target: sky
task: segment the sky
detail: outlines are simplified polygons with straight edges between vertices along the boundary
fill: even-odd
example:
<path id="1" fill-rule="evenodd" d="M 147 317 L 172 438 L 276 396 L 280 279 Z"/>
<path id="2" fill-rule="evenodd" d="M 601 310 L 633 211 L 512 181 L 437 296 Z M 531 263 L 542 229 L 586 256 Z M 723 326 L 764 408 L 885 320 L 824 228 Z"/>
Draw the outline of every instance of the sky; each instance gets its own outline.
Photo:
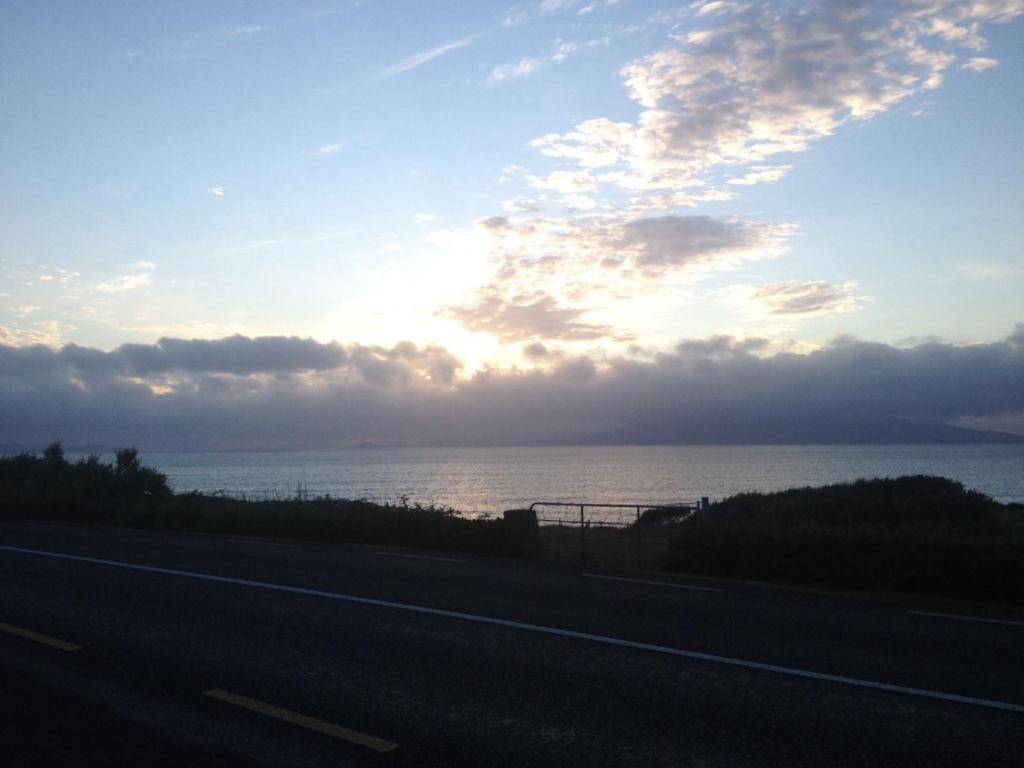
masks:
<path id="1" fill-rule="evenodd" d="M 1024 431 L 1024 45 L 1024 0 L 889 0 L 885 2 L 641 2 L 637 0 L 546 0 L 524 4 L 258 1 L 183 2 L 8 2 L 0 5 L 0 419 L 0 444 L 33 444 L 49 437 L 180 446 L 331 447 L 365 441 L 602 441 L 664 434 L 664 440 L 831 440 L 828 425 L 873 425 L 886 435 L 885 419 Z M 273 411 L 280 421 L 242 422 Z"/>

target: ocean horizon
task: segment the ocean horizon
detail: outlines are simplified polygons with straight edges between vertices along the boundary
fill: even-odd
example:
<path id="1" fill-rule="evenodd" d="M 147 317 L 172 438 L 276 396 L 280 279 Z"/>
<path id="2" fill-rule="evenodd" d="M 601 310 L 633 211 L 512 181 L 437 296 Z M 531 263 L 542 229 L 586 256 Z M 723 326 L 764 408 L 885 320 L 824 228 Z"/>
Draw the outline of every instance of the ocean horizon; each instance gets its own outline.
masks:
<path id="1" fill-rule="evenodd" d="M 714 501 L 737 493 L 823 485 L 860 479 L 922 474 L 948 477 L 1004 503 L 1024 501 L 1024 445 L 1019 444 L 935 445 L 806 445 L 495 447 L 380 447 L 318 451 L 142 452 L 142 461 L 166 474 L 174 491 L 212 493 L 249 498 L 285 498 L 299 494 L 386 502 L 445 506 L 467 513 L 493 513 L 539 501 L 654 504 L 693 501 L 705 495 Z"/>

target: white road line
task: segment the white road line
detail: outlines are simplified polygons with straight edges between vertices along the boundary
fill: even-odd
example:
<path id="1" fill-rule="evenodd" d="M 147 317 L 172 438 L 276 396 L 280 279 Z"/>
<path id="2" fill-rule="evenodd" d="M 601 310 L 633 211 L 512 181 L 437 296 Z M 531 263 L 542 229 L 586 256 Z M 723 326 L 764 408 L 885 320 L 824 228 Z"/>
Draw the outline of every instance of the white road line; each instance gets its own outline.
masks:
<path id="1" fill-rule="evenodd" d="M 81 650 L 81 646 L 66 642 L 62 640 L 16 626 L 4 623 L 0 623 L 0 631 L 27 639 L 64 651 L 74 651 Z"/>
<path id="2" fill-rule="evenodd" d="M 202 695 L 228 703 L 255 712 L 362 746 L 380 753 L 386 753 L 398 749 L 398 744 L 332 723 L 321 720 L 252 698 L 221 689 L 206 690 Z"/>
<path id="3" fill-rule="evenodd" d="M 374 551 L 373 554 L 381 556 L 406 558 L 413 559 L 418 559 L 434 561 L 462 563 L 466 561 L 462 559 L 434 556 L 419 555 L 379 551 Z"/>
<path id="4" fill-rule="evenodd" d="M 602 574 L 584 573 L 583 577 L 615 581 L 661 586 L 666 587 L 699 591 L 714 592 L 722 592 L 722 589 L 681 584 L 663 581 L 610 576 Z"/>
<path id="5" fill-rule="evenodd" d="M 225 540 L 229 543 L 266 546 L 284 548 L 291 548 L 295 546 L 294 544 L 272 541 L 268 541 L 253 539 L 234 538 Z"/>
<path id="6" fill-rule="evenodd" d="M 1024 621 L 1017 621 L 951 614 L 924 611 L 912 610 L 908 610 L 907 613 L 915 615 L 965 621 L 1024 627 Z"/>
<path id="7" fill-rule="evenodd" d="M 1024 705 L 1016 704 L 854 678 L 747 660 L 582 632 L 454 611 L 265 582 L 74 555 L 0 545 L 0 550 L 38 556 L 104 565 L 138 571 L 155 573 L 319 597 L 351 603 L 381 607 L 490 625 L 644 651 L 801 678 L 908 695 L 962 704 L 1015 712 L 1024 714 Z"/>

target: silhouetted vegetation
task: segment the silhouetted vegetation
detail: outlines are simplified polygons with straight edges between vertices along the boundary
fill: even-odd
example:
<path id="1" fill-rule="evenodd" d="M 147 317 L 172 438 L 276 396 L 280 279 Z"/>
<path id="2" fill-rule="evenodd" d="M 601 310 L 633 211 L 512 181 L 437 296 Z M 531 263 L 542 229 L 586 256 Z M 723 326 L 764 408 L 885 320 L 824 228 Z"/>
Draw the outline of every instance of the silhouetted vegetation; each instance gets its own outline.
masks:
<path id="1" fill-rule="evenodd" d="M 768 493 L 740 494 L 712 505 L 709 513 L 679 520 L 679 509 L 661 508 L 643 519 L 644 526 L 587 530 L 587 562 L 628 568 L 653 567 L 663 557 L 666 571 L 852 589 L 926 593 L 985 600 L 1024 603 L 1024 507 L 1000 504 L 951 480 L 919 476 Z M 194 493 L 173 494 L 163 474 L 141 464 L 136 448 L 119 450 L 112 465 L 94 456 L 69 463 L 59 442 L 41 453 L 0 457 L 0 517 L 121 526 L 143 529 L 404 547 L 492 555 L 528 555 L 517 536 L 506 536 L 505 521 L 465 519 L 448 507 L 411 505 L 404 496 L 396 505 L 324 497 L 311 499 L 301 490 L 294 499 L 249 500 Z M 549 557 L 564 549 L 570 559 L 579 557 L 579 528 L 541 527 L 542 548 Z"/>
<path id="2" fill-rule="evenodd" d="M 409 505 L 405 497 L 397 505 L 335 499 L 329 497 L 251 501 L 195 493 L 173 494 L 161 473 L 141 465 L 136 448 L 118 450 L 114 464 L 104 464 L 95 455 L 72 464 L 66 460 L 59 442 L 52 444 L 39 456 L 28 454 L 0 457 L 0 517 L 48 521 L 113 525 L 152 530 L 194 532 L 408 547 L 487 554 L 519 554 L 503 534 L 503 520 L 465 520 L 448 507 Z"/>
<path id="3" fill-rule="evenodd" d="M 41 457 L 30 454 L 0 457 L 0 515 L 54 519 L 72 519 L 83 522 L 99 521 L 114 513 L 123 514 L 128 511 L 150 506 L 157 501 L 173 497 L 164 475 L 151 468 L 141 465 L 137 449 L 129 448 L 117 451 L 114 464 L 104 464 L 94 455 L 73 463 L 66 460 L 61 443 L 55 442 L 46 448 Z"/>
<path id="4" fill-rule="evenodd" d="M 961 484 L 939 477 L 914 476 L 763 494 L 755 493 L 736 495 L 713 505 L 707 517 L 685 520 L 665 562 L 666 570 L 738 578 L 855 589 L 927 593 L 994 601 L 1024 602 L 1024 540 L 1019 523 L 1006 518 L 1011 511 L 981 493 L 965 490 Z"/>

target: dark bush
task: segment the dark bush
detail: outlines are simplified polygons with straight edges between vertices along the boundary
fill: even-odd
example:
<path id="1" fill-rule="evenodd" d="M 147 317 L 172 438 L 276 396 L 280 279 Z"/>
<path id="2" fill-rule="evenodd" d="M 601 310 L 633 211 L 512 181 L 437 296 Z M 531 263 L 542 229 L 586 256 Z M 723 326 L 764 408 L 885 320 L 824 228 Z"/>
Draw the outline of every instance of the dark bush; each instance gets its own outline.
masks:
<path id="1" fill-rule="evenodd" d="M 61 445 L 54 442 L 40 457 L 30 454 L 0 457 L 0 517 L 117 525 L 156 530 L 183 531 L 384 545 L 501 555 L 521 554 L 505 535 L 502 520 L 473 520 L 460 517 L 449 507 L 409 505 L 405 499 L 397 506 L 326 498 L 309 500 L 250 501 L 198 494 L 172 494 L 163 474 L 142 465 L 136 448 L 117 450 L 113 466 L 102 462 L 94 455 L 72 464 L 66 461 Z"/>
<path id="2" fill-rule="evenodd" d="M 1024 540 L 999 520 L 1000 506 L 982 494 L 964 489 L 961 484 L 941 478 L 916 476 L 762 494 L 741 494 L 714 504 L 705 519 L 685 522 L 664 563 L 667 570 L 731 577 L 855 589 L 932 593 L 976 599 L 1024 602 Z"/>

